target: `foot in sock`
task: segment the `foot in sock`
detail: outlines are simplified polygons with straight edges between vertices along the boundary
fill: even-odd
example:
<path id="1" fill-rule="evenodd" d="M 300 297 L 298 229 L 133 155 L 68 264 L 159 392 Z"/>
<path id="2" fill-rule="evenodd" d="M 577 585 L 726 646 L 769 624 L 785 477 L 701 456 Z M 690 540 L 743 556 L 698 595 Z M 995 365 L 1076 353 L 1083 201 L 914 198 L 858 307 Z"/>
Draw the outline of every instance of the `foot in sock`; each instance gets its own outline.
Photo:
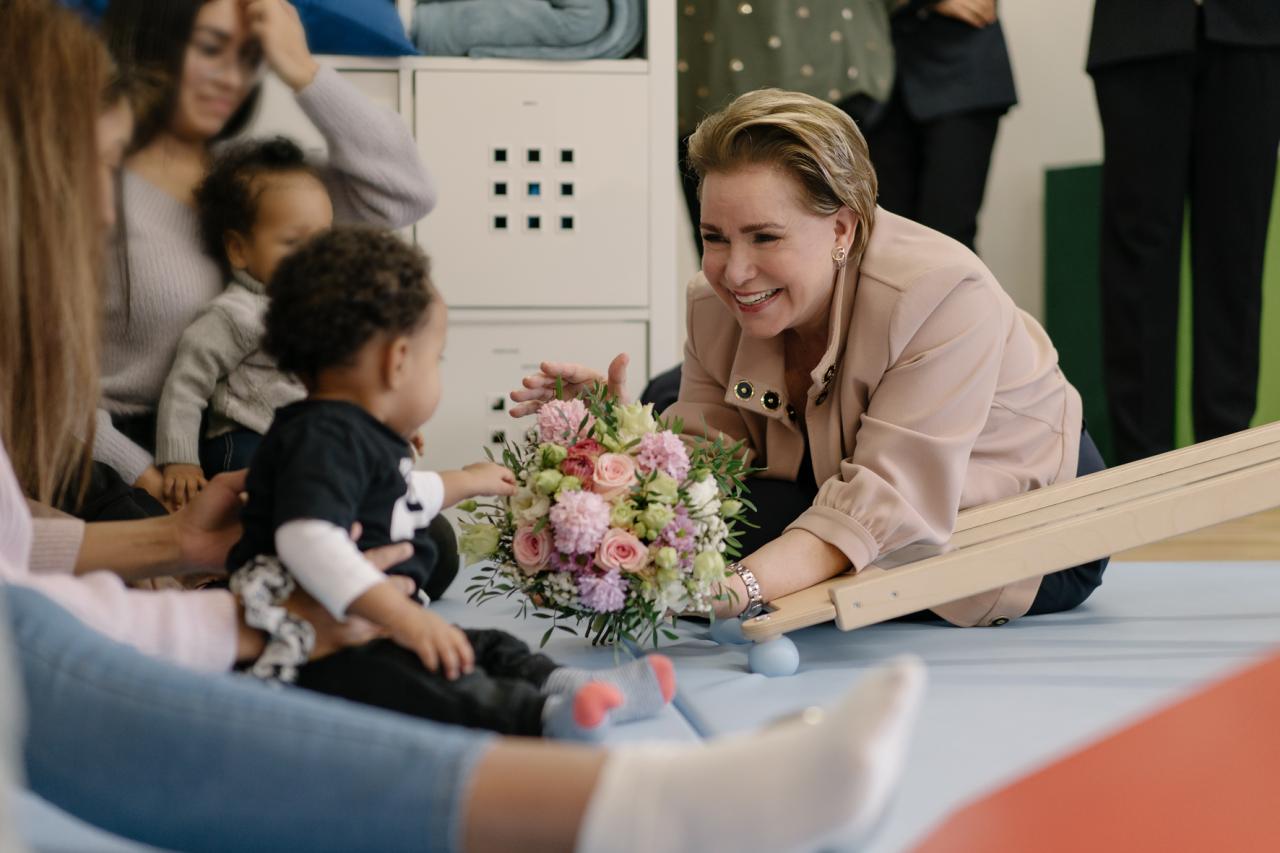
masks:
<path id="1" fill-rule="evenodd" d="M 622 723 L 654 716 L 671 701 L 676 691 L 676 680 L 673 662 L 665 655 L 651 654 L 621 666 L 602 670 L 590 670 L 568 667 L 562 667 L 553 671 L 542 688 L 549 694 L 571 693 L 590 682 L 603 682 L 611 685 L 621 692 L 625 703 L 611 712 L 611 723 Z"/>
<path id="2" fill-rule="evenodd" d="M 606 851 L 639 850 L 667 853 L 713 849 L 744 851 L 810 850 L 854 844 L 871 829 L 884 810 L 898 781 L 924 685 L 924 667 L 916 658 L 903 657 L 869 674 L 840 702 L 820 712 L 802 714 L 762 731 L 715 741 L 700 749 L 673 747 L 621 748 L 612 752 L 603 769 L 579 837 L 578 850 Z"/>
<path id="3" fill-rule="evenodd" d="M 599 741 L 613 721 L 613 713 L 624 704 L 624 696 L 615 686 L 601 682 L 588 682 L 571 693 L 556 694 L 548 697 L 543 710 L 543 732 L 549 737 L 566 740 Z"/>

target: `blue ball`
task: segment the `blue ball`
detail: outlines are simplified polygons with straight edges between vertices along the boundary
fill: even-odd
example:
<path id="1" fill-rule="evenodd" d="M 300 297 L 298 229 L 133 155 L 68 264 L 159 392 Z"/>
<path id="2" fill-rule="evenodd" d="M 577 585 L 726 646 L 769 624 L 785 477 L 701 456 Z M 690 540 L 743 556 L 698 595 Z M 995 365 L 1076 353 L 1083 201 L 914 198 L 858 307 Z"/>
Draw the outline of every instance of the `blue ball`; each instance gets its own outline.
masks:
<path id="1" fill-rule="evenodd" d="M 710 631 L 711 638 L 716 642 L 722 645 L 739 645 L 751 642 L 743 635 L 741 621 L 736 618 L 727 618 L 723 619 L 717 619 L 711 624 Z"/>
<path id="2" fill-rule="evenodd" d="M 771 677 L 794 675 L 798 668 L 800 659 L 797 647 L 792 640 L 785 636 L 780 636 L 763 642 L 754 644 L 748 652 L 748 664 L 751 672 Z"/>

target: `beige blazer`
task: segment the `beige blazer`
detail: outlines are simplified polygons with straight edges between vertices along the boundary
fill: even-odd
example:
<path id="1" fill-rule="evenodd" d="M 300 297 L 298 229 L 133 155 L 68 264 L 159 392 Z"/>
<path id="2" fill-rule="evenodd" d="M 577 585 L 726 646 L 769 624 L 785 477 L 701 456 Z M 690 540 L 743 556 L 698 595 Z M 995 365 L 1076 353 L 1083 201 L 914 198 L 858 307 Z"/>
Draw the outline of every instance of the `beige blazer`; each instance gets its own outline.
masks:
<path id="1" fill-rule="evenodd" d="M 980 259 L 959 242 L 880 208 L 861 264 L 840 274 L 833 293 L 827 347 L 804 400 L 787 399 L 783 340 L 744 337 L 735 318 L 700 274 L 688 287 L 688 335 L 679 401 L 665 414 L 683 418 L 686 431 L 744 439 L 764 478 L 795 480 L 805 452 L 800 417 L 807 426 L 818 496 L 790 527 L 808 531 L 843 551 L 857 571 L 893 550 L 915 542 L 942 544 L 952 535 L 958 511 L 1075 478 L 1082 421 L 1082 400 L 1058 367 L 1056 351 L 1038 321 L 1016 307 Z M 1027 613 L 1040 584 L 1038 577 L 935 608 L 937 613 L 958 626 L 998 625 Z"/>

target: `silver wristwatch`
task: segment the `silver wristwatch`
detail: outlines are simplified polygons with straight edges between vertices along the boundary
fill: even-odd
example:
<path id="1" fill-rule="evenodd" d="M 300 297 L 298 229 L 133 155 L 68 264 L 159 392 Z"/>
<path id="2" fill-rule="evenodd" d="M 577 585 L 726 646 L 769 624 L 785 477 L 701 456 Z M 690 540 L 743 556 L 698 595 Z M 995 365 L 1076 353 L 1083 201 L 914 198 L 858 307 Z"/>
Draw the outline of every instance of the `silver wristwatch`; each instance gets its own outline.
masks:
<path id="1" fill-rule="evenodd" d="M 728 568 L 734 571 L 742 581 L 748 593 L 748 603 L 740 618 L 744 619 L 751 619 L 763 612 L 764 608 L 764 603 L 761 593 L 760 586 L 752 571 L 740 562 L 735 561 L 729 564 Z"/>

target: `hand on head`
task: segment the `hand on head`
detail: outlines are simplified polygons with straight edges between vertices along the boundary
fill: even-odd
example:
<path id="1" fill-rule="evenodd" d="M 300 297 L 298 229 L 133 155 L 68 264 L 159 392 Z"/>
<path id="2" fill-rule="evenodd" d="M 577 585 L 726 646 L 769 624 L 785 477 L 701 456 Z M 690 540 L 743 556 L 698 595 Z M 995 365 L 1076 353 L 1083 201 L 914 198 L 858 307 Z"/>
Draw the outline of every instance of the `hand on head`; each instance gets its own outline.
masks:
<path id="1" fill-rule="evenodd" d="M 250 32 L 261 44 L 264 58 L 274 72 L 295 91 L 303 89 L 311 82 L 319 68 L 307 45 L 305 33 L 298 13 L 291 3 L 281 0 L 239 0 L 240 8 Z"/>
<path id="2" fill-rule="evenodd" d="M 510 408 L 510 415 L 517 418 L 536 413 L 543 403 L 555 398 L 558 381 L 561 385 L 564 399 L 573 399 L 593 383 L 605 382 L 610 393 L 622 402 L 626 402 L 626 371 L 629 364 L 629 356 L 621 352 L 609 365 L 606 376 L 586 366 L 574 363 L 552 362 L 541 362 L 539 373 L 526 376 L 522 381 L 523 388 L 510 392 L 510 399 L 518 404 Z"/>

